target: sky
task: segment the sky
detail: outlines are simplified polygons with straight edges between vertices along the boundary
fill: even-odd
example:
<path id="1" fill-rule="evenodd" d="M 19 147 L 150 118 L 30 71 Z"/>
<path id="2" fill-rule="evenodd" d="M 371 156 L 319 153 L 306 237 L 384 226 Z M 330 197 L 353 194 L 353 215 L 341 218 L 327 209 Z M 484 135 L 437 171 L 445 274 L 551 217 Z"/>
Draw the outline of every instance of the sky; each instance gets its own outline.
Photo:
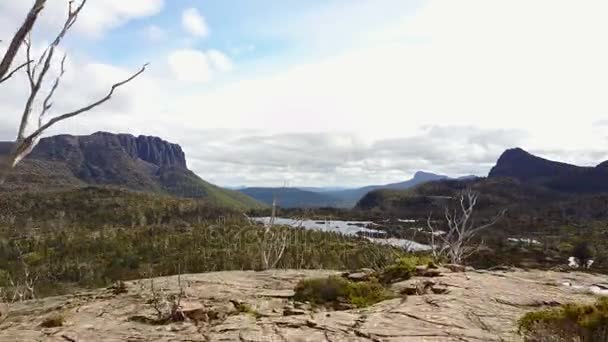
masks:
<path id="1" fill-rule="evenodd" d="M 225 186 L 355 186 L 405 181 L 420 169 L 448 175 L 486 175 L 504 149 L 520 147 L 544 157 L 582 165 L 595 165 L 608 158 L 608 20 L 608 2 L 601 0 L 578 2 L 558 0 L 411 0 L 90 0 L 60 50 L 68 54 L 65 74 L 51 116 L 84 105 L 104 95 L 112 84 L 127 77 L 147 62 L 151 65 L 141 77 L 124 87 L 107 105 L 54 127 L 48 134 L 86 134 L 102 131 L 160 136 L 183 147 L 191 169 L 206 180 Z M 28 87 L 23 74 L 0 86 L 0 140 L 13 140 Z M 67 0 L 50 0 L 32 36 L 34 52 L 41 52 L 66 17 Z M 0 53 L 34 0 L 0 1 Z"/>

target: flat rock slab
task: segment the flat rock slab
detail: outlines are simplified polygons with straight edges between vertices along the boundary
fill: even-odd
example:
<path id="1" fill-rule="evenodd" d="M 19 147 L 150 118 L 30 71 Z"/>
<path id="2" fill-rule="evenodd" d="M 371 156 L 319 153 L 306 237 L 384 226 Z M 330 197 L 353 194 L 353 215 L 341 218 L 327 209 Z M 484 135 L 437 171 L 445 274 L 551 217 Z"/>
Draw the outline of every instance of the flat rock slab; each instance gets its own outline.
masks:
<path id="1" fill-rule="evenodd" d="M 516 322 L 525 312 L 570 302 L 592 302 L 594 298 L 587 289 L 590 285 L 608 283 L 608 278 L 599 275 L 524 270 L 444 273 L 436 280 L 450 290 L 445 294 L 429 294 L 389 300 L 364 309 L 343 311 L 321 312 L 308 311 L 297 315 L 283 316 L 294 287 L 301 279 L 341 274 L 335 271 L 315 270 L 287 270 L 283 271 L 248 272 L 240 271 L 182 275 L 180 281 L 185 293 L 184 305 L 193 310 L 200 309 L 209 320 L 180 322 L 163 325 L 154 325 L 133 321 L 131 317 L 139 315 L 154 317 L 154 309 L 149 305 L 151 280 L 127 281 L 128 293 L 115 295 L 108 289 L 83 292 L 73 295 L 48 298 L 11 305 L 9 317 L 0 327 L 0 341 L 253 341 L 475 341 L 518 341 Z M 175 294 L 179 290 L 177 277 L 154 278 L 154 289 Z M 65 317 L 65 325 L 55 328 L 43 328 L 39 325 L 45 318 L 59 314 Z M 245 304 L 255 312 L 239 312 L 234 310 L 234 302 Z M 407 285 L 396 283 L 395 289 Z M 564 282 L 577 286 L 564 286 Z"/>

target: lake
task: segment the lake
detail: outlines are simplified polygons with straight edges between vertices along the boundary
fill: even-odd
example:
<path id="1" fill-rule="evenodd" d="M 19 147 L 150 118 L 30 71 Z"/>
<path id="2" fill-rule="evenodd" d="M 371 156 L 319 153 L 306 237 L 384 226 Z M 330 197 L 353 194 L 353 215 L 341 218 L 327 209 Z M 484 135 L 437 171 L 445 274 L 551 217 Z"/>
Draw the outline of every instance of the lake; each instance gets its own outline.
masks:
<path id="1" fill-rule="evenodd" d="M 335 232 L 351 236 L 360 236 L 368 239 L 373 242 L 380 244 L 385 244 L 403 248 L 412 251 L 420 251 L 429 250 L 430 246 L 404 239 L 390 238 L 379 238 L 379 236 L 387 235 L 384 231 L 373 228 L 380 225 L 370 221 L 349 221 L 333 220 L 329 221 L 315 220 L 304 220 L 276 217 L 274 223 L 277 225 L 283 225 L 298 228 L 311 229 L 328 232 Z M 256 218 L 251 218 L 253 221 L 264 224 L 269 224 L 271 217 L 258 217 Z"/>

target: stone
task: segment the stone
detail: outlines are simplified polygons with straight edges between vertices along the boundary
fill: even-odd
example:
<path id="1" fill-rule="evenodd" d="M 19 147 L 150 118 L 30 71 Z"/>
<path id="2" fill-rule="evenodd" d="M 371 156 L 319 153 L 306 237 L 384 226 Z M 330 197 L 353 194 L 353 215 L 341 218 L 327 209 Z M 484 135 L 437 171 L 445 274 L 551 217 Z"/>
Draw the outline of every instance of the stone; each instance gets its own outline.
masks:
<path id="1" fill-rule="evenodd" d="M 372 269 L 368 268 L 364 268 L 353 272 L 345 272 L 342 276 L 347 279 L 352 281 L 359 282 L 364 281 L 368 281 L 377 273 Z"/>
<path id="2" fill-rule="evenodd" d="M 453 272 L 464 272 L 466 271 L 466 267 L 462 265 L 456 264 L 447 264 L 443 266 Z"/>
<path id="3" fill-rule="evenodd" d="M 417 266 L 415 272 L 416 276 L 423 277 L 437 277 L 441 276 L 441 271 L 437 269 L 430 269 L 425 266 Z"/>
<path id="4" fill-rule="evenodd" d="M 288 306 L 284 308 L 283 312 L 283 316 L 292 316 L 305 315 L 309 312 L 307 311 L 302 309 L 298 309 L 291 307 Z"/>

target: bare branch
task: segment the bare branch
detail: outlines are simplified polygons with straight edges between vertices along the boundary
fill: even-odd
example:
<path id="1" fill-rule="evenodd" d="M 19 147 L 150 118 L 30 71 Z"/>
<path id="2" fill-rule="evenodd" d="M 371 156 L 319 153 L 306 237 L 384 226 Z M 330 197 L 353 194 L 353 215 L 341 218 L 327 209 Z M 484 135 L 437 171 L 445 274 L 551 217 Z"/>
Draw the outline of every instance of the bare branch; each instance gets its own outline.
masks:
<path id="1" fill-rule="evenodd" d="M 79 109 L 56 116 L 45 123 L 42 122 L 53 106 L 52 99 L 60 85 L 61 79 L 65 72 L 65 66 L 66 54 L 61 61 L 61 70 L 43 101 L 42 108 L 38 116 L 38 127 L 34 132 L 26 136 L 27 127 L 30 121 L 34 105 L 53 61 L 56 49 L 77 20 L 81 11 L 89 0 L 83 0 L 76 7 L 74 0 L 69 0 L 67 17 L 61 30 L 34 64 L 31 51 L 32 45 L 29 36 L 37 18 L 46 3 L 46 0 L 36 0 L 35 4 L 29 12 L 25 22 L 15 36 L 0 65 L 0 83 L 9 78 L 18 70 L 25 68 L 30 86 L 30 93 L 24 106 L 16 141 L 9 157 L 0 161 L 0 185 L 5 182 L 9 170 L 32 151 L 41 135 L 48 129 L 57 123 L 89 111 L 101 105 L 110 100 L 117 89 L 135 79 L 145 71 L 148 64 L 144 64 L 142 68 L 128 78 L 113 85 L 106 96 L 90 104 Z M 22 43 L 26 45 L 27 62 L 22 65 L 5 77 L 5 76 Z"/>
<path id="2" fill-rule="evenodd" d="M 25 67 L 29 65 L 33 62 L 32 60 L 28 60 L 28 61 L 22 64 L 9 73 L 8 74 L 8 75 L 1 79 L 0 78 L 0 83 L 2 83 L 6 81 L 16 74 L 19 71 Z"/>
<path id="3" fill-rule="evenodd" d="M 474 210 L 479 196 L 470 189 L 461 192 L 459 199 L 460 214 L 455 209 L 453 213 L 446 207 L 444 215 L 448 228 L 447 232 L 438 236 L 443 243 L 438 247 L 435 240 L 436 230 L 431 222 L 431 215 L 428 216 L 427 225 L 431 233 L 430 241 L 434 258 L 441 258 L 447 255 L 452 263 L 460 264 L 467 258 L 479 250 L 482 244 L 474 246 L 470 243 L 477 235 L 480 232 L 496 224 L 505 215 L 506 209 L 500 212 L 485 225 L 475 226 L 473 219 Z"/>
<path id="4" fill-rule="evenodd" d="M 25 20 L 21 26 L 15 34 L 0 63 L 0 79 L 4 80 L 20 48 L 26 38 L 33 28 L 40 13 L 43 9 L 47 0 L 37 0 L 29 11 Z"/>
<path id="5" fill-rule="evenodd" d="M 38 121 L 38 128 L 42 127 L 42 121 L 45 115 L 51 108 L 53 104 L 51 101 L 53 96 L 59 85 L 61 79 L 65 73 L 65 62 L 68 54 L 64 54 L 64 56 L 61 61 L 60 69 L 60 73 L 57 77 L 52 87 L 44 101 L 42 111 L 39 116 Z"/>
<path id="6" fill-rule="evenodd" d="M 132 81 L 144 72 L 149 64 L 145 63 L 139 71 L 134 74 L 127 79 L 118 83 L 114 84 L 107 95 L 101 99 L 87 106 L 81 108 L 77 110 L 60 115 L 50 120 L 29 136 L 26 140 L 33 139 L 37 138 L 41 134 L 46 130 L 55 124 L 59 122 L 73 117 L 83 113 L 89 111 L 110 100 L 116 90 L 120 87 Z"/>

